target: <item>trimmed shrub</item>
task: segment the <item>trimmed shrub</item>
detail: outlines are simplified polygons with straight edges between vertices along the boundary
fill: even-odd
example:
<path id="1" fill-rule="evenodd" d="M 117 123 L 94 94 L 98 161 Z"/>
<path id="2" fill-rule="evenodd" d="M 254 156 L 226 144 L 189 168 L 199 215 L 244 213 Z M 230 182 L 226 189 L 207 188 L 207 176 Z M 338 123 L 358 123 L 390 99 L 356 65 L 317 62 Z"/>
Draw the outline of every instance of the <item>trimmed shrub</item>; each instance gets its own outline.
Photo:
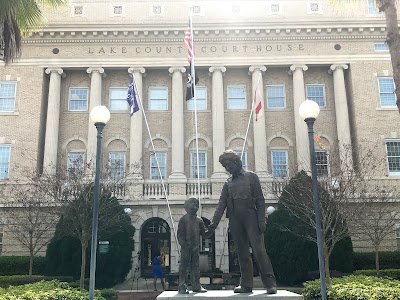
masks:
<path id="1" fill-rule="evenodd" d="M 400 300 L 400 281 L 389 279 L 373 277 L 363 276 L 362 275 L 358 276 L 351 275 L 343 278 L 333 278 L 330 285 L 327 287 L 329 300 L 366 300 L 370 299 L 379 300 Z M 319 279 L 312 281 L 304 282 L 304 290 L 303 292 L 304 300 L 321 300 L 320 283 Z"/>
<path id="2" fill-rule="evenodd" d="M 23 275 L 28 274 L 29 270 L 29 266 L 30 256 L 0 256 L 0 276 L 9 275 Z M 44 275 L 46 267 L 46 257 L 35 256 L 33 262 L 33 275 Z"/>
<path id="3" fill-rule="evenodd" d="M 383 251 L 379 253 L 379 259 L 380 269 L 400 269 L 400 251 Z M 355 252 L 354 255 L 354 270 L 371 269 L 375 269 L 375 252 Z"/>
<path id="4" fill-rule="evenodd" d="M 106 299 L 107 300 L 117 300 L 118 298 L 118 292 L 114 290 L 108 289 L 102 289 L 104 290 L 99 290 L 100 295 Z"/>
<path id="5" fill-rule="evenodd" d="M 57 300 L 61 299 L 66 300 L 88 300 L 88 292 L 70 288 L 67 283 L 60 282 L 55 280 L 51 281 L 41 281 L 36 283 L 28 284 L 20 286 L 11 286 L 6 289 L 1 291 L 0 296 L 0 300 L 22 299 L 27 300 Z M 95 291 L 95 300 L 106 300 L 99 291 Z"/>
<path id="6" fill-rule="evenodd" d="M 364 275 L 368 276 L 385 277 L 389 277 L 398 280 L 400 280 L 400 269 L 386 269 L 380 270 L 378 274 L 377 273 L 375 269 L 372 269 L 368 270 L 358 270 L 354 271 L 354 275 Z"/>
<path id="7" fill-rule="evenodd" d="M 14 275 L 12 276 L 1 276 L 0 279 L 0 287 L 2 288 L 6 288 L 10 286 L 16 286 L 33 283 L 41 281 L 51 281 L 56 279 L 60 281 L 69 282 L 70 282 L 74 279 L 71 277 L 66 276 L 62 277 L 50 277 L 38 275 L 29 276 L 27 275 Z"/>

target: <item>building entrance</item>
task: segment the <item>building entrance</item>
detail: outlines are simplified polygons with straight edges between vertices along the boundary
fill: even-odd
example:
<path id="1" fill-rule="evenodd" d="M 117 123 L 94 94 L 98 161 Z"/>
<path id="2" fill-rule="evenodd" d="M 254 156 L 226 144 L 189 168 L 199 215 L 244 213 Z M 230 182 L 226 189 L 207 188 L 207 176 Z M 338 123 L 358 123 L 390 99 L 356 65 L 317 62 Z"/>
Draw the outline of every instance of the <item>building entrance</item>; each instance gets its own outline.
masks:
<path id="1" fill-rule="evenodd" d="M 157 252 L 160 252 L 163 258 L 163 269 L 164 273 L 170 273 L 170 249 L 171 241 L 170 228 L 166 221 L 160 218 L 152 218 L 147 220 L 143 226 L 141 232 L 141 250 L 140 254 L 141 264 L 141 276 L 149 278 L 153 276 L 152 265 L 152 261 Z"/>

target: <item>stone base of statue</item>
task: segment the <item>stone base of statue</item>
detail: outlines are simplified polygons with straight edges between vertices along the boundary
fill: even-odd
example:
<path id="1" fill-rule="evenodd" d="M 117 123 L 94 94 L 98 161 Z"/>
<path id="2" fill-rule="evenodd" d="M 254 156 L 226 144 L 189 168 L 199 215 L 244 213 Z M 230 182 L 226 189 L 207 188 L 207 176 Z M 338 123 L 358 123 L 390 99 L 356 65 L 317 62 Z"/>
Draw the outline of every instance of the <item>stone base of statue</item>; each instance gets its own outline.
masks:
<path id="1" fill-rule="evenodd" d="M 284 290 L 278 290 L 276 294 L 267 294 L 266 290 L 260 290 L 255 290 L 251 293 L 234 293 L 233 290 L 209 290 L 205 293 L 197 293 L 191 292 L 188 294 L 180 294 L 176 291 L 165 291 L 158 296 L 156 300 L 176 300 L 180 298 L 184 298 L 192 300 L 202 299 L 232 300 L 233 298 L 236 300 L 263 300 L 267 299 L 276 300 L 303 300 L 303 296 L 295 293 Z"/>

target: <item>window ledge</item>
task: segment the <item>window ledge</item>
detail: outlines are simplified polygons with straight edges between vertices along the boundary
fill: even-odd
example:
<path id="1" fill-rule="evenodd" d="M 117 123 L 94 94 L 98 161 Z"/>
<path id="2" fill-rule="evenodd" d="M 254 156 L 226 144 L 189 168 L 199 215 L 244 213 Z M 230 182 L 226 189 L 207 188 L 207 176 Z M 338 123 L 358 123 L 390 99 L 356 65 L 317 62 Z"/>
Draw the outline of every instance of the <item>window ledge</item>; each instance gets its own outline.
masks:
<path id="1" fill-rule="evenodd" d="M 0 112 L 0 115 L 3 116 L 16 116 L 20 114 L 19 111 L 15 111 L 13 112 Z"/>
<path id="2" fill-rule="evenodd" d="M 377 107 L 376 110 L 379 111 L 398 111 L 397 105 L 396 107 Z"/>

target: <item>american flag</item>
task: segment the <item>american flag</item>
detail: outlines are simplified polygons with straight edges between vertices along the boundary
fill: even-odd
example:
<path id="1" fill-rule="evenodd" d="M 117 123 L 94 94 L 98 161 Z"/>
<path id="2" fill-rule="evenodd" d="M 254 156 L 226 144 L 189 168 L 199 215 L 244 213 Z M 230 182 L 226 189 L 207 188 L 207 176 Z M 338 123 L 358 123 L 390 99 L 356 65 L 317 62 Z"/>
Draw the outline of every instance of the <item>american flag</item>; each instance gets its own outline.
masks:
<path id="1" fill-rule="evenodd" d="M 135 92 L 134 75 L 132 74 L 131 76 L 130 83 L 128 88 L 127 101 L 130 107 L 130 116 L 132 117 L 134 113 L 138 111 L 139 109 L 138 103 L 137 101 Z"/>
<path id="2" fill-rule="evenodd" d="M 194 51 L 192 43 L 191 34 L 192 30 L 191 26 L 191 22 L 189 20 L 189 25 L 187 29 L 186 30 L 185 34 L 184 43 L 188 51 L 188 60 L 189 64 L 190 64 L 194 55 Z"/>

